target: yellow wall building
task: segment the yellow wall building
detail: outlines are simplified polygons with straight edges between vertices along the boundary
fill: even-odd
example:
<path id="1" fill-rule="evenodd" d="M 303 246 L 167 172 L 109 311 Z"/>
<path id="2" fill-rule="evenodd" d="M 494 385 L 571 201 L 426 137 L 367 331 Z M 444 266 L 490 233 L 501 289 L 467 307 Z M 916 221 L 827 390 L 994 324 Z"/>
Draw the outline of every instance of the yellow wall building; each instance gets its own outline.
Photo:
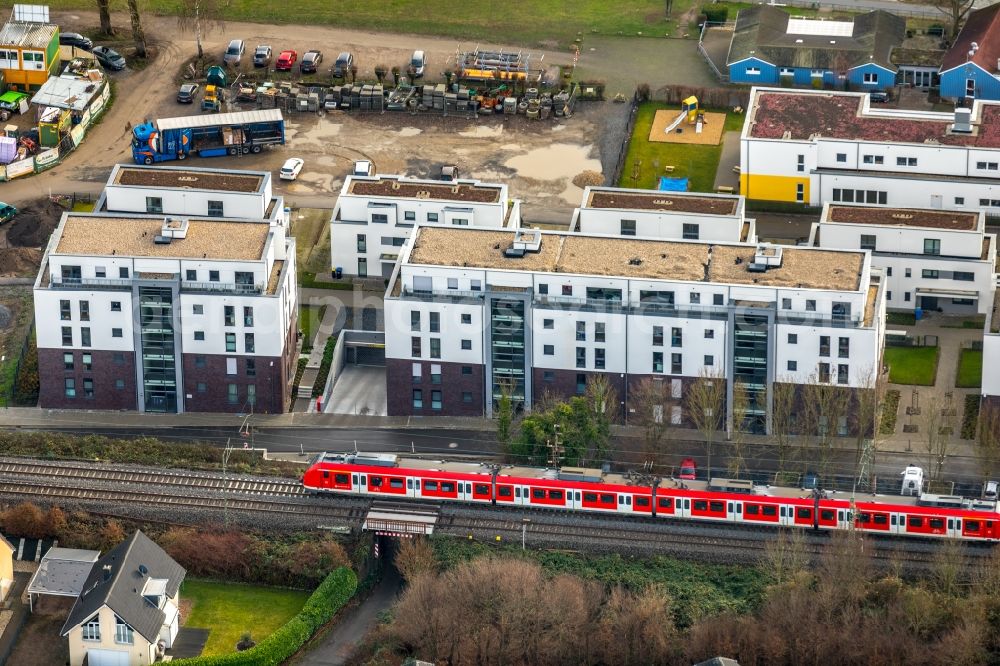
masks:
<path id="1" fill-rule="evenodd" d="M 59 34 L 58 26 L 45 23 L 12 21 L 5 24 L 0 32 L 0 71 L 9 89 L 25 92 L 34 92 L 52 76 L 57 74 L 60 63 Z"/>

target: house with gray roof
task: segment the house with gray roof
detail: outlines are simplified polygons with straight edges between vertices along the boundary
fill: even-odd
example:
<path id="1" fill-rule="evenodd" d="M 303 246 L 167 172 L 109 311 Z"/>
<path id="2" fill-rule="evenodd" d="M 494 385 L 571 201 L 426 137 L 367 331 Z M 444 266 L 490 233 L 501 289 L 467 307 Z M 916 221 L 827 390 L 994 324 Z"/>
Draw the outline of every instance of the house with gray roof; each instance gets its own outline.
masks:
<path id="1" fill-rule="evenodd" d="M 898 68 L 891 60 L 891 51 L 903 43 L 906 31 L 905 20 L 883 10 L 872 11 L 848 21 L 813 19 L 791 16 L 777 7 L 766 5 L 756 5 L 739 12 L 726 63 L 731 83 L 762 85 L 788 85 L 822 87 L 852 87 L 864 90 L 884 90 L 895 85 Z"/>
<path id="2" fill-rule="evenodd" d="M 70 666 L 134 666 L 155 663 L 172 644 L 179 630 L 178 594 L 180 586 L 187 572 L 139 530 L 103 556 L 95 563 L 60 633 L 69 640 Z"/>

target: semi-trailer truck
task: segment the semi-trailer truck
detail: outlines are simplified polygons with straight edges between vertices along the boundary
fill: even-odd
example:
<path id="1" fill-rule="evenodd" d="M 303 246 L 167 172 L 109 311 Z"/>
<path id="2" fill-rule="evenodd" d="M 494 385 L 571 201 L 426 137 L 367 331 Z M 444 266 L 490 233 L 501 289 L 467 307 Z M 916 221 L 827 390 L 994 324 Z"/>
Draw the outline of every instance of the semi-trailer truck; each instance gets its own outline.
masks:
<path id="1" fill-rule="evenodd" d="M 284 122 L 280 108 L 210 115 L 191 116 L 147 121 L 133 128 L 132 150 L 135 163 L 144 164 L 178 159 L 182 160 L 192 154 L 204 157 L 255 153 L 259 153 L 264 145 L 285 144 Z"/>

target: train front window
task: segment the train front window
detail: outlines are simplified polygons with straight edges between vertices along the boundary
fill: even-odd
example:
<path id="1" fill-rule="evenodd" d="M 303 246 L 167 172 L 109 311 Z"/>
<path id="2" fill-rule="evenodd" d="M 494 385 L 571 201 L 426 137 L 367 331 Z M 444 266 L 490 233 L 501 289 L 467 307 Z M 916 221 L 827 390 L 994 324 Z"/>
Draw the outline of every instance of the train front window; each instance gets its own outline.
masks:
<path id="1" fill-rule="evenodd" d="M 340 484 L 347 484 L 349 478 L 348 474 L 339 473 L 334 476 L 335 483 Z"/>

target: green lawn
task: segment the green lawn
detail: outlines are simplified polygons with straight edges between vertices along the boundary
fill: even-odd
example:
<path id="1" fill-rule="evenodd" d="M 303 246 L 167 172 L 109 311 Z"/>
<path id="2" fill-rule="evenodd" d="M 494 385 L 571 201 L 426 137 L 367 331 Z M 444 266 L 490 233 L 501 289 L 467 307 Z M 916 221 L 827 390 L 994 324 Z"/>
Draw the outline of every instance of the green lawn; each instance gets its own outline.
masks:
<path id="1" fill-rule="evenodd" d="M 303 349 L 312 347 L 312 342 L 326 309 L 327 305 L 313 306 L 300 304 L 300 310 L 299 327 L 303 332 Z"/>
<path id="2" fill-rule="evenodd" d="M 188 599 L 194 602 L 185 626 L 211 629 L 203 654 L 209 656 L 225 654 L 235 652 L 235 646 L 244 632 L 250 632 L 254 640 L 258 642 L 275 631 L 300 611 L 309 596 L 308 592 L 248 585 L 223 583 L 191 579 L 184 581 L 180 594 L 181 600 Z"/>
<path id="3" fill-rule="evenodd" d="M 983 352 L 980 350 L 962 349 L 960 355 L 956 380 L 956 386 L 962 388 L 977 388 L 981 386 L 983 367 Z"/>
<path id="4" fill-rule="evenodd" d="M 619 183 L 620 187 L 636 187 L 646 189 L 656 189 L 665 166 L 672 165 L 676 168 L 669 176 L 690 178 L 690 191 L 712 192 L 722 149 L 721 143 L 716 146 L 676 144 L 651 142 L 648 139 L 656 111 L 662 109 L 680 111 L 678 106 L 655 102 L 640 103 L 635 124 Z M 740 130 L 745 119 L 743 115 L 727 114 L 724 131 Z M 638 179 L 633 180 L 632 176 L 636 159 L 640 162 Z M 726 112 L 722 110 L 706 109 L 710 111 Z"/>
<path id="5" fill-rule="evenodd" d="M 886 323 L 893 325 L 915 325 L 916 321 L 915 316 L 912 312 L 888 312 L 886 315 Z"/>
<path id="6" fill-rule="evenodd" d="M 889 367 L 889 379 L 891 383 L 900 384 L 930 386 L 934 384 L 939 354 L 939 347 L 886 347 L 884 356 L 885 362 Z"/>

